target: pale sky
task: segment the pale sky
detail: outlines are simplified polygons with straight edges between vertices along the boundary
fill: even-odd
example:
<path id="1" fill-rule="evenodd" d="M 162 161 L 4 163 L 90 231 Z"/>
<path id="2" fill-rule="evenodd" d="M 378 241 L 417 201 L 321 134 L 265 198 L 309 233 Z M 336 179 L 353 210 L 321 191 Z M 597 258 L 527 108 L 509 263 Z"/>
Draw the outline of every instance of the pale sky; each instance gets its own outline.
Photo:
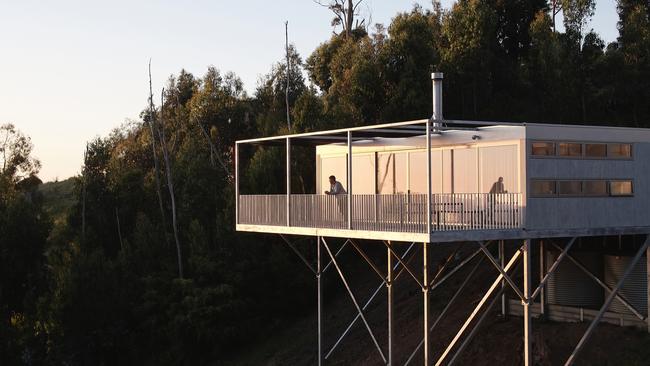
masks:
<path id="1" fill-rule="evenodd" d="M 24 133 L 32 138 L 35 148 L 35 155 L 44 164 L 40 175 L 43 180 L 63 179 L 79 173 L 86 141 L 98 136 L 104 136 L 127 119 L 136 119 L 146 104 L 148 95 L 147 63 L 151 57 L 154 87 L 159 91 L 168 77 L 184 68 L 198 77 L 204 74 L 208 66 L 213 65 L 223 72 L 233 71 L 242 79 L 249 94 L 254 90 L 259 76 L 267 73 L 273 63 L 282 59 L 284 43 L 284 21 L 289 20 L 290 43 L 295 44 L 303 59 L 331 36 L 330 13 L 310 0 L 238 1 L 209 0 L 187 1 L 120 0 L 106 1 L 60 0 L 56 1 L 0 0 L 0 124 L 13 123 Z M 595 29 L 607 43 L 617 38 L 615 0 L 598 0 L 596 14 L 589 27 Z M 366 0 L 367 7 L 371 9 L 373 23 L 388 23 L 397 12 L 410 10 L 415 2 L 430 8 L 430 1 L 399 0 Z M 454 0 L 442 0 L 443 6 L 448 7 Z"/>

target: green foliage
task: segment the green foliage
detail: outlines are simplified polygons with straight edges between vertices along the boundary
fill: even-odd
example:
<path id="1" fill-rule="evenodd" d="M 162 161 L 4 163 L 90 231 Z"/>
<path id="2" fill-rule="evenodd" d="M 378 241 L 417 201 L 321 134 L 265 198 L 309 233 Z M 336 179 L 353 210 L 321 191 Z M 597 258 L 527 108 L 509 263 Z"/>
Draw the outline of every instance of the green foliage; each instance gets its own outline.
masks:
<path id="1" fill-rule="evenodd" d="M 379 24 L 371 34 L 361 27 L 326 40 L 304 62 L 294 47 L 290 47 L 291 70 L 282 59 L 262 77 L 252 97 L 245 94 L 240 78 L 211 66 L 202 77 L 183 71 L 169 78 L 164 93 L 164 104 L 142 112 L 140 121 L 127 123 L 106 136 L 89 142 L 82 174 L 67 181 L 38 186 L 38 161 L 31 156 L 32 144 L 10 124 L 1 128 L 15 142 L 2 146 L 3 166 L 0 181 L 0 364 L 147 364 L 216 364 L 241 344 L 252 341 L 286 319 L 311 310 L 313 301 L 302 293 L 314 291 L 310 277 L 294 275 L 302 266 L 276 238 L 234 232 L 233 144 L 238 139 L 428 117 L 430 113 L 430 71 L 445 72 L 445 114 L 446 118 L 644 125 L 650 118 L 650 10 L 645 1 L 619 0 L 619 41 L 606 46 L 594 31 L 583 34 L 584 21 L 594 12 L 590 1 L 567 1 L 568 32 L 555 33 L 545 0 L 460 0 L 448 11 L 435 2 L 431 10 L 416 6 L 411 11 L 397 14 L 386 28 Z M 266 147 L 240 151 L 241 193 L 284 193 L 285 147 Z M 162 194 L 164 215 L 160 215 L 149 125 L 155 118 L 165 132 L 175 193 L 185 279 L 177 279 L 176 249 L 171 240 L 169 195 Z M 315 172 L 313 152 L 296 145 L 292 150 L 292 186 L 295 193 L 313 193 Z M 287 79 L 292 127 L 286 124 Z M 164 170 L 159 139 L 156 144 L 161 176 Z M 167 192 L 167 180 L 162 180 L 162 192 Z"/>

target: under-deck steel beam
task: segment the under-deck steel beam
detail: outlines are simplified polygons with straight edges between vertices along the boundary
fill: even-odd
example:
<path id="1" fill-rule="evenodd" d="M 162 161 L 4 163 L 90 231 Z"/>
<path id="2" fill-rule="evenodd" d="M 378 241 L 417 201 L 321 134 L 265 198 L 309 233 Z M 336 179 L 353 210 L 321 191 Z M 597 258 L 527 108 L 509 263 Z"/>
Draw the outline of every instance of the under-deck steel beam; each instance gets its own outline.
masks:
<path id="1" fill-rule="evenodd" d="M 500 283 L 503 278 L 503 274 L 499 274 L 483 297 L 462 326 L 438 360 L 435 365 L 439 366 L 442 364 L 449 353 L 453 348 L 464 333 L 469 325 L 474 319 L 479 311 L 481 310 L 488 299 L 494 292 L 496 288 Z M 507 272 L 511 269 L 522 254 L 522 249 L 515 252 L 505 267 L 505 272 Z"/>
<path id="2" fill-rule="evenodd" d="M 321 237 L 321 241 L 332 261 L 338 273 L 340 278 L 346 289 L 353 303 L 365 326 L 374 344 L 377 349 L 380 356 L 384 363 L 387 361 L 385 356 L 365 316 L 344 275 L 325 239 Z"/>
<path id="3" fill-rule="evenodd" d="M 650 243 L 650 235 L 648 235 L 644 243 L 638 251 L 630 263 L 622 276 L 613 290 L 609 295 L 597 314 L 571 354 L 565 363 L 565 366 L 569 366 L 573 365 L 578 355 L 588 340 L 604 314 L 609 307 L 627 278 L 628 278 L 631 273 L 643 254 L 647 250 Z"/>

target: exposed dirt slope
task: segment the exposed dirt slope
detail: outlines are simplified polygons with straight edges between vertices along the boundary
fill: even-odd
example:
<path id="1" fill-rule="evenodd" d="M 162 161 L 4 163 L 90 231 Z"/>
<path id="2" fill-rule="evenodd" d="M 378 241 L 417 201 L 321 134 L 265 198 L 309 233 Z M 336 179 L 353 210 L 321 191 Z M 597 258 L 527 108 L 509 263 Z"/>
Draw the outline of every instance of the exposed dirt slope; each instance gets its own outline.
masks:
<path id="1" fill-rule="evenodd" d="M 286 365 L 315 365 L 317 351 L 316 314 L 314 308 L 313 314 L 307 317 L 285 322 L 244 349 L 236 351 L 226 364 L 234 366 L 245 365 L 275 366 Z M 521 365 L 523 349 L 522 332 L 523 323 L 521 318 L 511 317 L 503 321 L 497 312 L 498 302 L 459 360 L 459 365 Z M 642 331 L 601 324 L 581 355 L 578 365 L 650 365 L 650 337 Z M 395 337 L 394 352 L 396 365 L 402 365 L 420 341 L 422 333 L 422 293 L 410 276 L 404 271 L 395 283 Z M 434 360 L 439 357 L 498 273 L 485 260 L 481 265 L 472 280 L 445 317 L 431 335 Z M 589 324 L 569 324 L 533 321 L 535 361 L 540 365 L 562 365 Z M 342 289 L 336 272 L 333 268 L 325 275 L 329 285 L 324 313 L 325 352 L 331 347 L 356 314 L 350 299 Z M 347 336 L 327 361 L 325 365 L 382 365 L 382 360 L 360 318 Z M 361 305 L 380 283 L 379 277 L 361 259 L 349 254 L 341 260 L 347 271 L 346 275 Z M 383 351 L 386 352 L 386 295 L 383 289 L 366 312 L 369 323 Z M 437 317 L 471 269 L 473 262 L 432 293 L 432 321 Z M 435 249 L 433 263 L 439 263 L 447 257 L 453 248 L 441 246 Z M 415 273 L 420 273 L 421 265 L 415 261 L 422 258 L 418 253 L 411 265 Z M 373 253 L 379 267 L 385 268 L 382 253 Z M 422 365 L 420 351 L 410 365 Z M 464 256 L 470 253 L 468 248 L 462 251 Z M 315 298 L 316 294 L 304 294 Z M 514 277 L 520 277 L 520 270 Z"/>

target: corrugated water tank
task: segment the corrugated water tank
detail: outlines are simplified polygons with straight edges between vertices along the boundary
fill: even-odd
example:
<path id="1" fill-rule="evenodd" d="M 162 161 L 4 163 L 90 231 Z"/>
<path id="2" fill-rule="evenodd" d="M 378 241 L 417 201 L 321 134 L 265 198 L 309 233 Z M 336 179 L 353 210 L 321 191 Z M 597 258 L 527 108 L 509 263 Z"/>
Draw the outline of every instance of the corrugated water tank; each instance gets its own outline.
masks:
<path id="1" fill-rule="evenodd" d="M 551 304 L 598 309 L 603 304 L 603 289 L 571 261 L 567 258 L 563 258 L 555 272 L 550 276 L 546 286 L 547 302 Z M 570 254 L 574 258 L 595 275 L 601 278 L 603 269 L 602 255 L 598 253 L 586 252 L 575 252 Z M 550 250 L 546 252 L 546 268 L 548 271 L 559 255 L 559 252 Z"/>
<path id="2" fill-rule="evenodd" d="M 619 291 L 619 294 L 631 304 L 639 313 L 643 315 L 647 314 L 648 307 L 647 300 L 647 274 L 646 276 L 647 263 L 646 258 L 642 257 L 638 262 Z M 628 256 L 622 256 L 606 255 L 604 258 L 604 282 L 613 289 L 616 286 L 634 257 Z M 619 313 L 631 314 L 628 308 L 622 304 L 619 300 L 614 299 L 608 310 Z"/>

